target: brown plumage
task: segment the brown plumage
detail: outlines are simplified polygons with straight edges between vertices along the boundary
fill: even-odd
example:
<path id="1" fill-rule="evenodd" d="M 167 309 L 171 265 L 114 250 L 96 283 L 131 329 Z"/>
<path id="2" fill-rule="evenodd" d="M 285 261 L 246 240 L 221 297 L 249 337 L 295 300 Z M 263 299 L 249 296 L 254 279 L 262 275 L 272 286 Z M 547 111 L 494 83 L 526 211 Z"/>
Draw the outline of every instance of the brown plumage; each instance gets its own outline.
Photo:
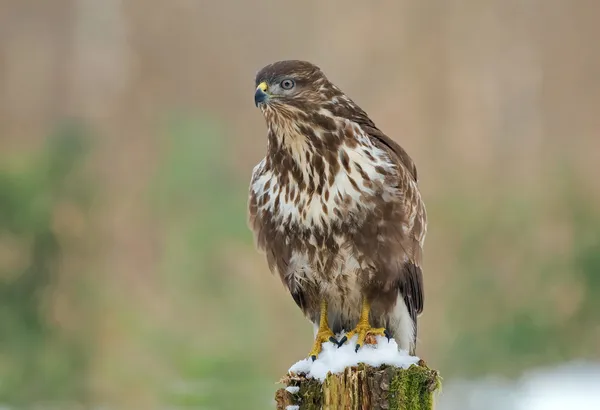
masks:
<path id="1" fill-rule="evenodd" d="M 426 211 L 418 189 L 416 166 L 404 149 L 378 129 L 365 112 L 325 77 L 322 71 L 311 63 L 300 61 L 281 61 L 266 66 L 257 73 L 255 101 L 265 117 L 268 129 L 266 157 L 254 168 L 249 191 L 249 224 L 255 235 L 257 247 L 265 252 L 270 270 L 278 275 L 306 317 L 322 330 L 329 325 L 334 333 L 354 329 L 361 317 L 361 301 L 369 303 L 371 323 L 376 327 L 385 327 L 401 348 L 415 353 L 417 317 L 423 310 L 422 249 L 426 231 Z M 325 305 L 327 323 L 320 323 L 320 310 Z"/>

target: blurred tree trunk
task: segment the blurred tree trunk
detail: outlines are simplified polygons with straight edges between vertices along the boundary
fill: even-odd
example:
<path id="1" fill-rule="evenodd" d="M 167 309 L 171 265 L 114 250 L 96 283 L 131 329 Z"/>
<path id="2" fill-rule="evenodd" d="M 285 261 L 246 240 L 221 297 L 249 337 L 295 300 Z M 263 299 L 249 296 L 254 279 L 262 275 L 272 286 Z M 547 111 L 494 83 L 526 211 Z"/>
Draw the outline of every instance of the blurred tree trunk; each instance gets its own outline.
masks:
<path id="1" fill-rule="evenodd" d="M 421 361 L 421 365 L 405 369 L 389 366 L 382 366 L 378 368 L 362 365 L 345 369 L 344 373 L 338 374 L 329 374 L 323 383 L 315 379 L 310 379 L 300 376 L 286 376 L 281 382 L 287 386 L 277 391 L 275 398 L 277 405 L 277 410 L 284 410 L 294 408 L 301 410 L 342 409 L 372 410 L 383 409 L 429 410 L 433 409 L 433 395 L 440 385 L 440 379 L 437 371 L 429 369 Z"/>

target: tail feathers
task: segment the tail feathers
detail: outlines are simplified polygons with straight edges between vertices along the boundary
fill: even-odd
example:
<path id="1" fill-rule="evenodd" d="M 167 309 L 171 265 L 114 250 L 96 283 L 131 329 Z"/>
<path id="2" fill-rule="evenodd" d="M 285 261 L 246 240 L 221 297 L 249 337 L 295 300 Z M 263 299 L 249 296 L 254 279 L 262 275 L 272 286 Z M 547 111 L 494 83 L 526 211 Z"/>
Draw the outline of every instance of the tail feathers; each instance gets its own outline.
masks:
<path id="1" fill-rule="evenodd" d="M 417 323 L 412 318 L 403 299 L 402 295 L 399 295 L 396 305 L 390 313 L 388 320 L 387 328 L 398 344 L 399 349 L 406 351 L 411 355 L 415 355 L 416 347 Z"/>

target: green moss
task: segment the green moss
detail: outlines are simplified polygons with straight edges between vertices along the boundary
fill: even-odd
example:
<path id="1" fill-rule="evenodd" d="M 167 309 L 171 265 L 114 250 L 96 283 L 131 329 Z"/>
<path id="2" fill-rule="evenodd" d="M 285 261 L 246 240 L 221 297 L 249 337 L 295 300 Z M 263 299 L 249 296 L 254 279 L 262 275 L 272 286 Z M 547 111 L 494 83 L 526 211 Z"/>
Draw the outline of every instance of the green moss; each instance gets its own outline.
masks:
<path id="1" fill-rule="evenodd" d="M 389 395 L 389 405 L 391 410 L 433 410 L 433 392 L 439 388 L 441 384 L 437 372 L 424 367 L 414 365 L 405 370 L 400 370 L 396 372 L 392 379 Z"/>
<path id="2" fill-rule="evenodd" d="M 300 406 L 302 410 L 320 410 L 322 407 L 323 394 L 322 393 L 322 386 L 320 382 L 314 379 L 312 380 L 306 381 L 300 385 L 300 390 L 297 395 L 301 398 Z"/>

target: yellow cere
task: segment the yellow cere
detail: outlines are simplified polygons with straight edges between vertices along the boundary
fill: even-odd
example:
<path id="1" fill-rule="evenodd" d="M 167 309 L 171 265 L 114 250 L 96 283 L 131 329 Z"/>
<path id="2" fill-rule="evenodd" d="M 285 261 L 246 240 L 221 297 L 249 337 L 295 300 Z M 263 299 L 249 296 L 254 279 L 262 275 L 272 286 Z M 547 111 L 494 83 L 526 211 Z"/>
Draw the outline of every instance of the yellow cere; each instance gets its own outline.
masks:
<path id="1" fill-rule="evenodd" d="M 264 93 L 268 88 L 267 83 L 265 82 L 263 82 L 259 84 L 257 88 L 263 91 Z"/>

